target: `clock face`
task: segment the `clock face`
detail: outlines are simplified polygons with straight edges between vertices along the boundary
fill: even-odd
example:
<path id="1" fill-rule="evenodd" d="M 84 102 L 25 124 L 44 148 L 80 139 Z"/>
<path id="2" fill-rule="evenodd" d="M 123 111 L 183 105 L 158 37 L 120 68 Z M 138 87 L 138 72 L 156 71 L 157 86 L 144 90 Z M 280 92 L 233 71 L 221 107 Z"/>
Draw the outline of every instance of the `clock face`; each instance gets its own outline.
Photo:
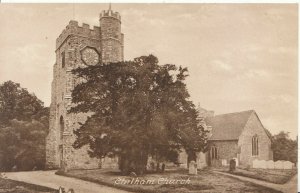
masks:
<path id="1" fill-rule="evenodd" d="M 99 64 L 99 55 L 95 48 L 87 47 L 85 48 L 81 51 L 81 58 L 83 62 L 87 65 L 95 65 Z"/>

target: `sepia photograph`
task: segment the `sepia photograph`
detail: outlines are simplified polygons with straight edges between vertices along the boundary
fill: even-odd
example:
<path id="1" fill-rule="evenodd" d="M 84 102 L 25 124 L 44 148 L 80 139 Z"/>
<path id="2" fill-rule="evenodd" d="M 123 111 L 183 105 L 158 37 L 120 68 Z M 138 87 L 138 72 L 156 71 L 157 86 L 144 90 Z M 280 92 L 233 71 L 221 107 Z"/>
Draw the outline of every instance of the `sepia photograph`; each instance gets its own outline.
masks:
<path id="1" fill-rule="evenodd" d="M 149 3 L 119 3 L 115 2 L 87 3 L 70 3 L 0 3 L 0 193 L 218 193 L 293 193 L 298 191 L 298 97 L 298 3 Z"/>

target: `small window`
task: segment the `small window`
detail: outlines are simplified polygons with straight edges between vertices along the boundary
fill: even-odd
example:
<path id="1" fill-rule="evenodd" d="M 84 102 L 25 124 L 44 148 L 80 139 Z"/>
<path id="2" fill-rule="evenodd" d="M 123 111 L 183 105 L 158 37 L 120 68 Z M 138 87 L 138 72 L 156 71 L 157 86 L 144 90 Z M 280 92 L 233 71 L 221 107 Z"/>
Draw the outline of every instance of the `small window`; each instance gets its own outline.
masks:
<path id="1" fill-rule="evenodd" d="M 62 68 L 66 67 L 65 66 L 65 52 L 63 52 L 61 53 L 62 63 Z"/>
<path id="2" fill-rule="evenodd" d="M 258 156 L 259 152 L 258 139 L 257 135 L 256 135 L 252 137 L 252 156 Z"/>
<path id="3" fill-rule="evenodd" d="M 60 118 L 60 137 L 61 141 L 63 138 L 64 128 L 65 130 L 64 126 L 65 127 L 64 123 L 64 119 L 62 115 Z"/>
<path id="4" fill-rule="evenodd" d="M 216 146 L 212 146 L 211 151 L 211 158 L 214 159 L 218 159 L 218 150 Z"/>

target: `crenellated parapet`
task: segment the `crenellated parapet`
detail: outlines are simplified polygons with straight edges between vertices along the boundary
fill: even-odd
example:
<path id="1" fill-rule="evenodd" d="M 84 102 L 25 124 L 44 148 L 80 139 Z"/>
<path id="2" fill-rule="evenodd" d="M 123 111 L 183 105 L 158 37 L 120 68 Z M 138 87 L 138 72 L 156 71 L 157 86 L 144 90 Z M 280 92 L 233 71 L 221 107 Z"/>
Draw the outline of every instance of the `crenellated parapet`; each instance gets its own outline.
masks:
<path id="1" fill-rule="evenodd" d="M 75 149 L 71 146 L 75 142 L 76 137 L 72 131 L 76 130 L 80 127 L 80 123 L 84 123 L 89 115 L 84 113 L 78 114 L 68 113 L 72 105 L 72 91 L 74 87 L 85 80 L 72 74 L 72 69 L 86 66 L 85 59 L 90 60 L 92 63 L 96 56 L 93 51 L 97 50 L 98 56 L 98 63 L 103 63 L 118 62 L 123 60 L 124 40 L 124 35 L 121 31 L 121 18 L 119 13 L 112 11 L 110 6 L 109 10 L 103 11 L 100 15 L 100 22 L 99 26 L 90 27 L 87 23 L 80 24 L 72 19 L 56 40 L 56 62 L 53 69 L 53 76 L 49 123 L 49 133 L 46 140 L 46 164 L 48 168 L 92 169 L 103 167 L 111 167 L 112 163 L 117 167 L 117 160 L 105 162 L 106 159 L 99 160 L 89 157 L 87 151 L 90 149 L 86 146 L 80 149 Z M 94 50 L 84 53 L 81 51 L 85 49 Z"/>
<path id="2" fill-rule="evenodd" d="M 71 20 L 69 23 L 56 40 L 56 48 L 57 50 L 70 35 L 75 35 L 84 37 L 88 37 L 94 39 L 100 39 L 100 27 L 98 26 L 93 26 L 93 30 L 92 28 L 91 30 L 89 24 L 87 24 L 83 23 L 82 26 L 79 26 L 77 21 Z"/>
<path id="3" fill-rule="evenodd" d="M 100 21 L 102 18 L 106 18 L 108 17 L 113 18 L 119 20 L 120 23 L 121 21 L 121 17 L 119 13 L 117 12 L 115 12 L 111 10 L 103 10 L 100 14 Z"/>

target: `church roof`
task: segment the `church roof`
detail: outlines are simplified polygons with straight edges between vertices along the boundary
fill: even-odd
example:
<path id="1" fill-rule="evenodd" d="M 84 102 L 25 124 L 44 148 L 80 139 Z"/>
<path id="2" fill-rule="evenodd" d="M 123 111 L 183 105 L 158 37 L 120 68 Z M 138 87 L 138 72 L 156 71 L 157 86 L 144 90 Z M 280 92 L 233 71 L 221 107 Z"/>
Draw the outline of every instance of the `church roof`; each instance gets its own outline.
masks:
<path id="1" fill-rule="evenodd" d="M 249 111 L 238 112 L 226 114 L 217 115 L 212 117 L 207 117 L 205 120 L 207 126 L 211 126 L 212 128 L 212 134 L 209 140 L 238 140 L 238 139 L 247 123 L 247 122 L 250 117 L 256 111 L 252 110 L 247 110 Z"/>

